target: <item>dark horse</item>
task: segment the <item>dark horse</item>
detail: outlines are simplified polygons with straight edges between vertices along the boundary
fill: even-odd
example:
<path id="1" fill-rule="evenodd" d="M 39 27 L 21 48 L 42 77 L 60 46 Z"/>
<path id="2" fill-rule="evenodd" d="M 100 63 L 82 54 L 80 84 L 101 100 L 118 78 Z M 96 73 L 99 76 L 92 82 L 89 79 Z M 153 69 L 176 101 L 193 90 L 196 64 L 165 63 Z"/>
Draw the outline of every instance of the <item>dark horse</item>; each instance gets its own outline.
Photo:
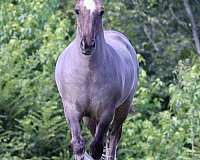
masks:
<path id="1" fill-rule="evenodd" d="M 75 12 L 77 16 L 77 31 L 75 40 L 69 45 L 59 57 L 56 66 L 55 76 L 57 85 L 64 107 L 64 111 L 72 137 L 71 143 L 74 155 L 76 160 L 80 160 L 84 159 L 85 147 L 84 141 L 81 132 L 80 123 L 82 119 L 86 126 L 90 129 L 93 139 L 90 147 L 91 151 L 91 155 L 93 159 L 100 159 L 102 155 L 104 146 L 105 138 L 107 135 L 106 154 L 107 160 L 112 160 L 116 159 L 116 151 L 117 145 L 121 136 L 122 129 L 122 125 L 128 114 L 134 93 L 136 89 L 138 78 L 138 64 L 135 51 L 128 39 L 121 33 L 114 31 L 103 31 L 102 18 L 104 13 L 103 0 L 76 0 L 75 8 Z"/>

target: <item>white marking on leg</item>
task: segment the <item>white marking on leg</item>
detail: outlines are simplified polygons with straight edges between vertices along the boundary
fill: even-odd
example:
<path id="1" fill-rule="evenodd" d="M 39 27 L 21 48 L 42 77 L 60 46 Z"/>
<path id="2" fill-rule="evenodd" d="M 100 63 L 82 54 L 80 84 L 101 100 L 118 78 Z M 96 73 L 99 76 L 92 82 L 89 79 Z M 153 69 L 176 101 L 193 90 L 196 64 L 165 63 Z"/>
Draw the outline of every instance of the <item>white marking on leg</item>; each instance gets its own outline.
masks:
<path id="1" fill-rule="evenodd" d="M 90 9 L 90 13 L 94 12 L 96 8 L 96 6 L 94 0 L 84 0 L 84 5 L 89 11 Z"/>

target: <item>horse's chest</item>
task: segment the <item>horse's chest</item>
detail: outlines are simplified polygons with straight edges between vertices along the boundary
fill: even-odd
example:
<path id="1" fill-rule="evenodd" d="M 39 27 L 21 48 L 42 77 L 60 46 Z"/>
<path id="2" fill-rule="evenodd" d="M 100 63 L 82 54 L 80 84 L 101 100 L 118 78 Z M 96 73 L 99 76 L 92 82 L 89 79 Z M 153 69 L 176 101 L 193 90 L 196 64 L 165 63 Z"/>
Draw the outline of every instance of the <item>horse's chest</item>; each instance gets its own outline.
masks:
<path id="1" fill-rule="evenodd" d="M 111 83 L 111 80 L 107 77 L 92 75 L 86 74 L 88 75 L 84 75 L 84 77 L 76 75 L 76 79 L 71 76 L 70 77 L 66 79 L 65 88 L 65 97 L 70 101 L 76 104 L 80 109 L 94 111 L 98 110 L 104 106 L 108 105 L 114 98 L 118 92 L 115 86 L 116 86 L 114 82 Z"/>
<path id="2" fill-rule="evenodd" d="M 75 104 L 75 105 L 80 112 L 87 112 L 96 113 L 100 110 L 102 110 L 105 106 L 107 107 L 108 106 L 119 97 L 120 87 L 119 80 L 115 77 L 117 77 L 114 71 L 107 70 L 101 69 L 92 70 L 84 66 L 77 67 L 73 65 L 66 65 L 67 70 L 61 70 L 58 75 L 60 75 L 60 76 L 57 81 L 58 87 L 59 85 L 59 90 L 63 100 L 69 104 Z"/>
<path id="3" fill-rule="evenodd" d="M 113 84 L 105 83 L 107 82 L 102 82 L 94 80 L 89 80 L 87 84 L 81 86 L 83 87 L 79 88 L 80 90 L 79 94 L 81 98 L 81 99 L 85 99 L 89 104 L 87 105 L 94 106 L 101 106 L 108 102 L 106 101 L 109 101 L 115 93 L 115 88 Z"/>

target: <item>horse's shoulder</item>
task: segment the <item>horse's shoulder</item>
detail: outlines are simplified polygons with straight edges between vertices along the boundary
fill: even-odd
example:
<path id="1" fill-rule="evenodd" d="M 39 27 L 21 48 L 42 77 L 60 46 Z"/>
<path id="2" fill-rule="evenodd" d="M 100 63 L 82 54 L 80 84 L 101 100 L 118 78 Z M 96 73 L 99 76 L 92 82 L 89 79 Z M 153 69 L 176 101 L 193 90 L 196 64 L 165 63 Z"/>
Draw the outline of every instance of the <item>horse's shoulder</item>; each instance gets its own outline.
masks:
<path id="1" fill-rule="evenodd" d="M 55 68 L 56 75 L 61 72 L 62 69 L 64 65 L 68 65 L 66 64 L 71 62 L 69 60 L 72 54 L 75 47 L 74 42 L 73 40 L 64 50 L 58 57 L 56 63 L 56 70 Z"/>
<path id="2" fill-rule="evenodd" d="M 75 47 L 76 49 L 76 44 L 75 46 L 76 43 L 74 39 L 70 44 L 69 42 L 69 44 L 64 50 L 62 54 L 69 54 L 70 52 L 74 52 Z"/>
<path id="3" fill-rule="evenodd" d="M 113 48 L 119 56 L 127 62 L 127 61 L 131 61 L 129 60 L 132 59 L 132 61 L 136 67 L 134 68 L 137 68 L 137 71 L 134 71 L 138 73 L 138 70 L 139 68 L 136 53 L 136 52 L 133 46 L 132 45 L 131 41 L 128 39 L 126 35 L 120 32 L 111 30 L 107 30 L 109 31 L 104 31 L 105 41 L 106 39 L 107 44 Z M 130 58 L 131 56 L 132 58 Z"/>
<path id="4" fill-rule="evenodd" d="M 74 51 L 75 47 L 75 41 L 72 41 L 64 50 L 62 53 L 60 53 L 59 57 L 58 55 L 57 63 L 63 60 L 68 53 L 69 56 L 70 53 Z"/>

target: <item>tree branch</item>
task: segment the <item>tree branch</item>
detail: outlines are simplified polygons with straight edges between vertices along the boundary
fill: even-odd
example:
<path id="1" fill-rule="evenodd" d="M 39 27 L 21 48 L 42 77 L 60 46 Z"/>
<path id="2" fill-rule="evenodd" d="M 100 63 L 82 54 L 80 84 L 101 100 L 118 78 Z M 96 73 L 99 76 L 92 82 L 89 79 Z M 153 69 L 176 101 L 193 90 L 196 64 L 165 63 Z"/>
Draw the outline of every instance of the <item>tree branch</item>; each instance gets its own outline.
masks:
<path id="1" fill-rule="evenodd" d="M 195 22 L 194 17 L 192 13 L 192 11 L 188 0 L 183 0 L 185 8 L 186 11 L 191 22 L 192 26 L 193 37 L 195 44 L 198 55 L 200 56 L 200 41 L 198 35 L 197 27 Z"/>
<path id="2" fill-rule="evenodd" d="M 169 11 L 170 11 L 172 16 L 172 20 L 175 20 L 178 24 L 184 28 L 188 27 L 187 26 L 186 22 L 182 21 L 179 17 L 177 17 L 172 7 L 172 5 L 169 6 Z"/>
<path id="3" fill-rule="evenodd" d="M 158 53 L 159 53 L 159 49 L 157 45 L 151 37 L 151 36 L 146 25 L 144 25 L 144 32 L 149 40 L 152 44 L 154 48 L 154 50 Z"/>

